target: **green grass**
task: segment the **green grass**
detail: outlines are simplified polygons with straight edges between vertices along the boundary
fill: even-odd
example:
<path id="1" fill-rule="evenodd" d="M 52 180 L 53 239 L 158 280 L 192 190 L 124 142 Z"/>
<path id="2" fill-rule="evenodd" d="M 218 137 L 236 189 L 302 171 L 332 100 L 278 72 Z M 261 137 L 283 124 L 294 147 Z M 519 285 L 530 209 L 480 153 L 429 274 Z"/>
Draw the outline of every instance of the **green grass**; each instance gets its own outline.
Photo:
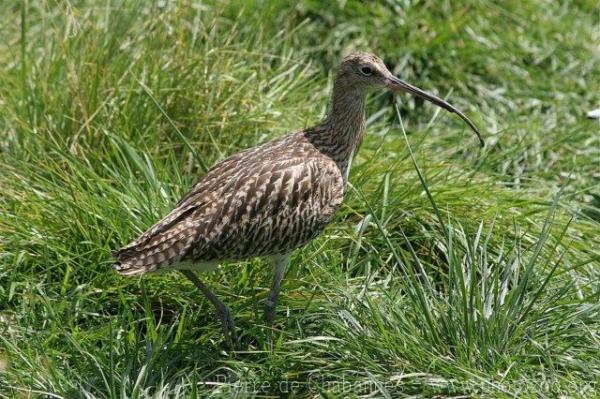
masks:
<path id="1" fill-rule="evenodd" d="M 59 2 L 29 0 L 0 8 L 0 121 L 0 397 L 190 397 L 197 396 L 384 397 L 599 397 L 600 387 L 600 126 L 584 116 L 598 102 L 600 11 L 596 1 L 387 1 L 379 3 L 300 1 L 163 2 L 87 1 Z M 223 266 L 204 278 L 235 313 L 243 350 L 225 352 L 221 331 L 209 303 L 178 273 L 125 279 L 112 272 L 110 251 L 128 242 L 166 212 L 210 165 L 234 152 L 317 122 L 325 114 L 334 66 L 351 49 L 369 49 L 381 55 L 398 76 L 447 98 L 474 119 L 488 141 L 484 150 L 459 119 L 411 97 L 377 93 L 369 99 L 368 134 L 352 170 L 348 196 L 334 223 L 317 240 L 295 253 L 284 283 L 275 329 L 263 326 L 261 306 L 270 286 L 271 266 L 261 258 Z"/>

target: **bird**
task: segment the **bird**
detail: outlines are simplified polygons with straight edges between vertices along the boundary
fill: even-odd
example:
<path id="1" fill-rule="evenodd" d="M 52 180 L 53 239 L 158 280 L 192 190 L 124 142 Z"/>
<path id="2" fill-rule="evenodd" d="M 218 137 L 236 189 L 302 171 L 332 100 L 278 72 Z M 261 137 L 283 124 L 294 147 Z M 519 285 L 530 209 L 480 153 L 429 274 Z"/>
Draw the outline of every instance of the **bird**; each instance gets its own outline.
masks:
<path id="1" fill-rule="evenodd" d="M 482 146 L 484 142 L 478 129 L 466 115 L 446 101 L 394 76 L 379 57 L 367 52 L 354 52 L 342 58 L 335 74 L 330 104 L 325 118 L 315 126 L 291 133 L 257 146 L 239 152 L 217 163 L 200 178 L 167 215 L 126 246 L 111 253 L 116 259 L 113 268 L 123 276 L 133 276 L 151 272 L 179 271 L 193 283 L 212 304 L 222 327 L 226 347 L 238 342 L 234 319 L 230 310 L 198 276 L 198 272 L 212 270 L 225 261 L 237 261 L 257 257 L 269 257 L 274 263 L 274 275 L 270 291 L 264 305 L 264 318 L 266 325 L 272 326 L 282 281 L 292 252 L 316 238 L 333 219 L 347 192 L 349 172 L 353 158 L 365 134 L 365 106 L 367 94 L 374 90 L 383 89 L 415 95 L 458 115 L 476 134 Z"/>

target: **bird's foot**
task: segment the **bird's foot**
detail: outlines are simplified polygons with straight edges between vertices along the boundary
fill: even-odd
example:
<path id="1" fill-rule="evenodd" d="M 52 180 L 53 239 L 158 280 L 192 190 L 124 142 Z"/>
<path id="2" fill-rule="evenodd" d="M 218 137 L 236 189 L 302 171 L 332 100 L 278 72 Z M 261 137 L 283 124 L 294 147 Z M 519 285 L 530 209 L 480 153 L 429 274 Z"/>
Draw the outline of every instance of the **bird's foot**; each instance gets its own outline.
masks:
<path id="1" fill-rule="evenodd" d="M 264 307 L 264 317 L 266 325 L 270 327 L 272 326 L 275 316 L 275 314 L 276 302 L 270 298 L 266 300 Z"/>
<path id="2" fill-rule="evenodd" d="M 228 349 L 233 349 L 240 350 L 240 343 L 237 334 L 233 317 L 230 310 L 227 306 L 224 305 L 219 307 L 216 312 L 222 326 L 226 345 Z"/>

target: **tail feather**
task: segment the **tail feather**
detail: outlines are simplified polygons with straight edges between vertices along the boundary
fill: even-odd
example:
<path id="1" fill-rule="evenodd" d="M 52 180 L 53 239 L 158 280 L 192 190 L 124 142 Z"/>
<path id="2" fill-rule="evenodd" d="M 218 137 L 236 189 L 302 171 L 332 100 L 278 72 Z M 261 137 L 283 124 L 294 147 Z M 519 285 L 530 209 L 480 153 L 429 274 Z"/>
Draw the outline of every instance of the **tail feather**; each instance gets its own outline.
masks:
<path id="1" fill-rule="evenodd" d="M 137 267 L 130 263 L 122 262 L 118 261 L 113 264 L 113 269 L 122 275 L 127 276 L 131 276 L 147 272 L 152 271 L 152 269 L 148 267 Z"/>
<path id="2" fill-rule="evenodd" d="M 122 275 L 129 276 L 156 270 L 162 266 L 177 262 L 186 255 L 193 244 L 195 235 L 194 227 L 184 223 L 176 227 L 174 225 L 172 230 L 162 233 L 146 237 L 143 241 L 137 240 L 134 245 L 130 244 L 119 250 L 111 252 L 118 261 L 113 264 L 113 268 Z"/>
<path id="3" fill-rule="evenodd" d="M 184 255 L 183 251 L 189 249 L 189 245 L 186 245 L 195 229 L 194 223 L 189 218 L 197 206 L 192 205 L 181 208 L 176 208 L 165 217 L 151 227 L 138 238 L 121 249 L 111 252 L 118 261 L 112 266 L 116 271 L 124 275 L 132 275 L 155 270 L 165 263 L 172 262 L 176 258 L 180 258 Z"/>

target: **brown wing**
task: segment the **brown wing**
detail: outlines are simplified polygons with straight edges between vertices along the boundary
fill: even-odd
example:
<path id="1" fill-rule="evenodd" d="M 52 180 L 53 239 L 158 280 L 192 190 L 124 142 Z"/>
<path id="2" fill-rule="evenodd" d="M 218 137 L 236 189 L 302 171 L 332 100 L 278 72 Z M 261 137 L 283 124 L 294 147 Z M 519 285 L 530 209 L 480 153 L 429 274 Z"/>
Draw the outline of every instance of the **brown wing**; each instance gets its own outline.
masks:
<path id="1" fill-rule="evenodd" d="M 150 271 L 185 260 L 204 262 L 221 259 L 238 259 L 262 255 L 287 252 L 305 243 L 322 231 L 341 203 L 345 191 L 341 174 L 333 161 L 318 154 L 314 157 L 306 159 L 307 154 L 297 155 L 307 149 L 280 148 L 280 153 L 273 144 L 268 152 L 260 154 L 260 147 L 253 152 L 237 154 L 214 167 L 178 204 L 176 208 L 136 240 L 114 254 L 118 261 L 115 265 L 115 270 L 127 275 Z"/>

